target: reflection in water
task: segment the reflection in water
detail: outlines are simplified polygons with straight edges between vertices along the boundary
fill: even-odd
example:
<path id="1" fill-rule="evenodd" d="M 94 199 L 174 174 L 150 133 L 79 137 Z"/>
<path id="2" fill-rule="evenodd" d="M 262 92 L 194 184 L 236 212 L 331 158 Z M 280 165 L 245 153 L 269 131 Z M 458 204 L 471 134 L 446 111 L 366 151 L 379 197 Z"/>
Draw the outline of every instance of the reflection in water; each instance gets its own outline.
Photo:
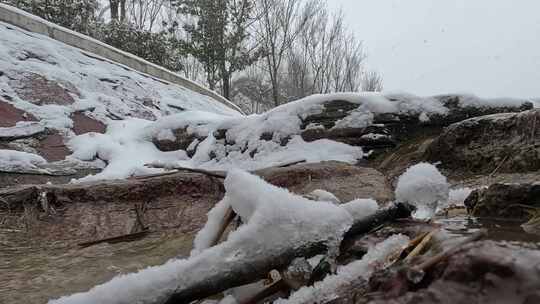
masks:
<path id="1" fill-rule="evenodd" d="M 471 217 L 471 216 L 462 215 L 450 218 L 439 218 L 435 222 L 441 224 L 448 233 L 452 235 L 461 236 L 470 234 L 483 228 L 488 230 L 488 239 L 499 241 L 504 241 L 524 243 L 529 243 L 529 245 L 535 245 L 540 246 L 540 235 L 524 231 L 521 221 L 496 219 L 478 218 Z"/>

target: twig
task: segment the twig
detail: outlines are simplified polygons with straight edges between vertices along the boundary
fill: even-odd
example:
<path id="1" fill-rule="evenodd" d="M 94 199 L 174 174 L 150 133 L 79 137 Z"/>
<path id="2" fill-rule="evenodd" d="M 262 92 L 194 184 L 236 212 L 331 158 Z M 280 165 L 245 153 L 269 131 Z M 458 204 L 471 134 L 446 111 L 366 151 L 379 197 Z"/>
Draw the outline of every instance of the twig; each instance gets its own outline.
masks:
<path id="1" fill-rule="evenodd" d="M 482 229 L 461 241 L 457 244 L 449 249 L 439 254 L 438 254 L 422 263 L 416 266 L 412 267 L 412 270 L 420 272 L 424 272 L 433 266 L 455 254 L 462 246 L 472 242 L 478 241 L 479 240 L 487 235 L 487 230 Z"/>
<path id="2" fill-rule="evenodd" d="M 164 165 L 158 164 L 147 164 L 144 166 L 151 168 L 168 169 L 174 171 L 135 177 L 135 179 L 144 179 L 172 175 L 176 174 L 180 171 L 186 171 L 196 173 L 204 174 L 213 177 L 223 179 L 227 176 L 225 171 L 210 171 L 202 169 L 192 168 L 185 167 Z M 301 163 L 305 163 L 307 160 L 298 160 L 293 162 L 281 164 L 267 168 L 284 168 L 296 165 Z"/>
<path id="3" fill-rule="evenodd" d="M 494 170 L 495 171 L 492 171 L 488 177 L 488 183 L 490 183 L 493 175 L 502 167 L 507 160 L 509 156 L 510 155 L 506 155 L 504 159 L 501 162 Z"/>
<path id="4" fill-rule="evenodd" d="M 180 171 L 174 170 L 172 170 L 172 171 L 160 173 L 154 174 L 144 175 L 132 177 L 132 179 L 140 180 L 152 178 L 159 177 L 167 176 L 176 174 Z"/>
<path id="5" fill-rule="evenodd" d="M 116 243 L 134 241 L 139 239 L 147 235 L 151 231 L 148 229 L 142 231 L 114 237 L 101 239 L 93 241 L 86 242 L 80 243 L 78 245 L 83 248 L 102 243 L 108 243 L 112 244 Z"/>
<path id="6" fill-rule="evenodd" d="M 274 167 L 280 168 L 284 168 L 292 166 L 299 164 L 304 163 L 306 162 L 305 158 L 304 160 L 300 160 L 288 163 L 286 163 L 279 165 L 278 165 Z"/>
<path id="7" fill-rule="evenodd" d="M 404 260 L 405 262 L 409 262 L 422 251 L 432 238 L 432 237 L 438 230 L 439 229 L 435 229 L 430 232 L 424 235 L 424 236 L 418 244 L 407 256 Z"/>
<path id="8" fill-rule="evenodd" d="M 210 246 L 214 246 L 218 244 L 219 241 L 224 233 L 226 229 L 233 220 L 235 218 L 236 214 L 231 207 L 229 207 L 226 212 L 223 218 L 220 228 L 214 237 L 214 238 L 210 244 Z"/>
<path id="9" fill-rule="evenodd" d="M 194 168 L 180 167 L 157 164 L 146 164 L 145 166 L 152 168 L 169 169 L 173 170 L 184 171 L 203 174 L 209 176 L 217 178 L 223 179 L 226 177 L 226 173 L 222 171 L 209 171 L 201 169 Z"/>

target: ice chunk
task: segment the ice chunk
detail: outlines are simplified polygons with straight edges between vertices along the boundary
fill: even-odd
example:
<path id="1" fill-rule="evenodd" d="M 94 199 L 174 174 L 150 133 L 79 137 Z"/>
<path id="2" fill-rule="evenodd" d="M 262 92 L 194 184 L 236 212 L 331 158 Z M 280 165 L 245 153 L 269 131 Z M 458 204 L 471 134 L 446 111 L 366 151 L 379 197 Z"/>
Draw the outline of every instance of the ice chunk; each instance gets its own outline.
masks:
<path id="1" fill-rule="evenodd" d="M 449 195 L 449 185 L 445 176 L 443 176 L 435 166 L 427 163 L 419 163 L 407 169 L 405 173 L 399 177 L 395 193 L 397 201 L 413 204 L 417 209 L 412 216 L 422 219 L 430 218 L 434 215 L 438 205 L 446 205 Z"/>

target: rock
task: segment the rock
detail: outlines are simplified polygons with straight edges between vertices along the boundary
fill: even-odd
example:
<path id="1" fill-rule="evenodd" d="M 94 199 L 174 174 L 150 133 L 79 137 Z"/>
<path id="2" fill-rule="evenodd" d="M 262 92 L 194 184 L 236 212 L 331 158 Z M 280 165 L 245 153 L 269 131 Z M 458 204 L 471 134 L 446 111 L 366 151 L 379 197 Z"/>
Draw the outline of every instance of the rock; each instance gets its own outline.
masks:
<path id="1" fill-rule="evenodd" d="M 100 133 L 104 134 L 108 127 L 102 122 L 89 117 L 83 113 L 76 113 L 70 116 L 73 121 L 73 132 L 78 135 L 90 132 Z"/>
<path id="2" fill-rule="evenodd" d="M 21 99 L 39 105 L 53 104 L 62 105 L 69 105 L 74 103 L 74 98 L 69 94 L 71 93 L 75 94 L 75 92 L 71 92 L 56 81 L 50 80 L 43 76 L 35 73 L 25 72 L 24 73 L 15 75 L 9 82 L 9 84 L 15 91 Z"/>
<path id="3" fill-rule="evenodd" d="M 89 183 L 58 185 L 31 185 L 5 188 L 0 190 L 0 200 L 7 203 L 11 220 L 6 220 L 0 228 L 13 228 L 26 207 L 36 208 L 38 220 L 33 223 L 35 229 L 27 237 L 50 240 L 64 239 L 73 242 L 121 235 L 127 232 L 135 217 L 133 209 L 134 204 L 145 204 L 147 211 L 145 217 L 146 223 L 152 230 L 162 231 L 169 230 L 192 235 L 206 223 L 206 214 L 224 195 L 222 181 L 197 173 L 180 172 L 171 175 Z M 344 202 L 357 198 L 373 197 L 384 203 L 391 199 L 392 192 L 386 184 L 382 174 L 373 169 L 357 167 L 337 162 L 298 165 L 286 168 L 271 168 L 255 172 L 271 183 L 283 187 L 300 194 L 306 194 L 316 189 L 324 189 L 333 193 Z M 40 193 L 46 193 L 49 205 L 55 213 L 51 214 L 42 209 L 41 203 L 36 200 Z M 5 206 L 0 203 L 0 214 Z"/>
<path id="4" fill-rule="evenodd" d="M 40 140 L 39 145 L 36 149 L 39 155 L 43 157 L 48 161 L 57 161 L 64 160 L 67 156 L 71 154 L 70 150 L 66 147 L 64 143 L 64 139 L 59 133 L 54 132 L 47 135 L 42 139 Z"/>
<path id="5" fill-rule="evenodd" d="M 11 127 L 15 126 L 17 122 L 28 121 L 36 121 L 37 119 L 32 115 L 22 110 L 16 108 L 12 105 L 0 99 L 0 127 Z"/>
<path id="6" fill-rule="evenodd" d="M 540 110 L 536 109 L 518 113 L 507 113 L 490 115 L 473 118 L 452 125 L 445 129 L 443 133 L 431 143 L 426 152 L 425 158 L 430 161 L 441 161 L 443 167 L 453 169 L 478 173 L 503 172 L 527 172 L 540 170 L 540 124 Z"/>
<path id="7" fill-rule="evenodd" d="M 534 105 L 530 101 L 522 100 L 520 106 L 497 106 L 489 107 L 473 102 L 467 102 L 475 98 L 474 96 L 460 95 L 441 95 L 433 97 L 440 101 L 450 111 L 445 115 L 435 115 L 431 116 L 430 122 L 426 123 L 429 125 L 439 125 L 446 126 L 467 119 L 475 117 L 499 113 L 520 112 L 533 109 Z M 462 106 L 467 103 L 471 104 L 467 106 Z"/>
<path id="8" fill-rule="evenodd" d="M 472 215 L 480 217 L 493 217 L 521 219 L 527 219 L 529 214 L 517 205 L 533 206 L 540 207 L 540 183 L 536 183 L 512 184 L 501 184 L 497 183 L 491 185 L 487 188 L 483 188 L 473 191 L 465 201 L 467 208 Z"/>
<path id="9" fill-rule="evenodd" d="M 447 109 L 446 114 L 432 114 L 420 113 L 415 105 L 417 101 L 405 96 L 379 96 L 390 101 L 388 111 L 399 111 L 399 113 L 362 111 L 363 104 L 337 99 L 332 99 L 311 104 L 307 102 L 305 112 L 297 115 L 300 129 L 286 134 L 275 134 L 269 131 L 262 131 L 253 135 L 258 137 L 251 140 L 273 141 L 282 146 L 286 145 L 294 135 L 300 135 L 305 141 L 310 142 L 322 139 L 328 139 L 356 146 L 360 146 L 366 151 L 383 152 L 394 148 L 403 142 L 414 139 L 427 133 L 440 132 L 443 127 L 466 118 L 493 113 L 508 112 L 517 112 L 532 108 L 532 103 L 525 101 L 508 103 L 521 104 L 515 107 L 485 106 L 486 101 L 475 99 L 477 105 L 469 100 L 467 96 L 439 96 L 419 100 L 432 103 L 440 111 Z M 161 151 L 186 150 L 196 138 L 200 143 L 206 136 L 197 137 L 184 127 L 172 131 L 176 138 L 170 136 L 154 139 L 154 143 Z M 238 152 L 245 153 L 247 148 L 252 156 L 259 151 L 247 144 L 247 138 L 245 148 L 242 143 L 238 143 L 226 138 L 227 128 L 214 131 L 214 137 L 226 147 L 221 150 L 225 157 L 230 152 Z M 287 113 L 287 105 L 283 105 L 281 110 L 267 112 L 261 115 L 266 120 L 274 119 L 273 114 L 278 116 Z M 191 128 L 202 130 L 208 122 L 204 122 Z M 371 159 L 380 153 L 371 153 Z M 290 116 L 291 120 L 297 120 L 295 116 Z M 294 109 L 298 105 L 293 105 L 290 109 Z M 228 127 L 235 127 L 235 122 Z"/>
<path id="10" fill-rule="evenodd" d="M 381 204 L 383 204 L 393 199 L 393 191 L 387 183 L 383 174 L 376 170 L 371 168 L 354 166 L 339 162 L 322 162 L 324 163 L 302 164 L 284 168 L 270 168 L 257 171 L 259 175 L 269 182 L 275 185 L 286 188 L 298 194 L 307 194 L 319 189 L 327 191 L 335 195 L 340 201 L 345 203 L 358 198 L 373 198 Z"/>
<path id="11" fill-rule="evenodd" d="M 170 134 L 165 134 L 159 133 L 156 138 L 153 139 L 153 142 L 159 150 L 167 152 L 169 151 L 184 150 L 188 150 L 193 141 L 197 140 L 197 139 L 201 140 L 205 139 L 199 137 L 195 134 L 191 133 L 185 127 L 180 129 L 175 129 L 170 131 Z M 169 130 L 165 130 L 161 132 L 169 132 Z"/>
<path id="12" fill-rule="evenodd" d="M 456 254 L 451 256 L 446 263 L 440 263 L 431 271 L 426 274 L 422 282 L 415 287 L 407 286 L 407 283 L 403 284 L 403 280 L 386 274 L 382 271 L 374 275 L 370 281 L 370 289 L 368 293 L 378 292 L 380 297 L 371 301 L 365 298 L 359 301 L 350 303 L 395 304 L 448 303 L 529 303 L 538 297 L 538 291 L 540 287 L 540 251 L 491 241 L 482 241 L 467 245 Z"/>
<path id="13" fill-rule="evenodd" d="M 326 138 L 354 145 L 364 146 L 368 150 L 375 149 L 394 148 L 399 142 L 411 139 L 419 132 L 423 132 L 423 128 L 440 128 L 473 117 L 496 113 L 513 112 L 520 112 L 533 108 L 532 102 L 523 101 L 519 107 L 479 106 L 469 105 L 463 106 L 465 99 L 473 97 L 454 95 L 432 97 L 443 106 L 449 109 L 446 115 L 432 114 L 427 121 L 420 121 L 420 113 L 413 112 L 396 114 L 392 113 L 381 113 L 374 115 L 373 124 L 362 128 L 342 128 L 336 127 L 336 123 L 349 115 L 351 111 L 356 110 L 360 105 L 341 100 L 331 100 L 324 103 L 321 113 L 309 115 L 302 120 L 302 137 L 307 141 L 311 141 Z M 395 96 L 388 99 L 398 104 L 405 101 L 403 97 Z M 309 126 L 320 126 L 315 128 Z"/>
<path id="14" fill-rule="evenodd" d="M 105 133 L 106 129 L 106 125 L 99 121 L 95 119 L 89 117 L 83 113 L 78 112 L 73 114 L 71 118 L 73 122 L 73 127 L 72 129 L 75 134 L 78 135 L 90 132 L 101 133 Z"/>

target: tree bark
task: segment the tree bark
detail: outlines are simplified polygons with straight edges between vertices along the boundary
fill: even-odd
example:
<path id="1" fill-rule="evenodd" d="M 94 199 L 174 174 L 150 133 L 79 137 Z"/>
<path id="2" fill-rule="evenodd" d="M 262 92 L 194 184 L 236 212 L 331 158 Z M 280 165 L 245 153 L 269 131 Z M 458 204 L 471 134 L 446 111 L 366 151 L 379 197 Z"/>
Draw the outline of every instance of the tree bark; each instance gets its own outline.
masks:
<path id="1" fill-rule="evenodd" d="M 122 23 L 126 22 L 126 17 L 127 19 L 126 12 L 126 0 L 120 0 L 120 20 Z"/>
<path id="2" fill-rule="evenodd" d="M 116 21 L 118 21 L 118 16 L 119 0 L 110 0 L 110 6 L 111 20 Z"/>

